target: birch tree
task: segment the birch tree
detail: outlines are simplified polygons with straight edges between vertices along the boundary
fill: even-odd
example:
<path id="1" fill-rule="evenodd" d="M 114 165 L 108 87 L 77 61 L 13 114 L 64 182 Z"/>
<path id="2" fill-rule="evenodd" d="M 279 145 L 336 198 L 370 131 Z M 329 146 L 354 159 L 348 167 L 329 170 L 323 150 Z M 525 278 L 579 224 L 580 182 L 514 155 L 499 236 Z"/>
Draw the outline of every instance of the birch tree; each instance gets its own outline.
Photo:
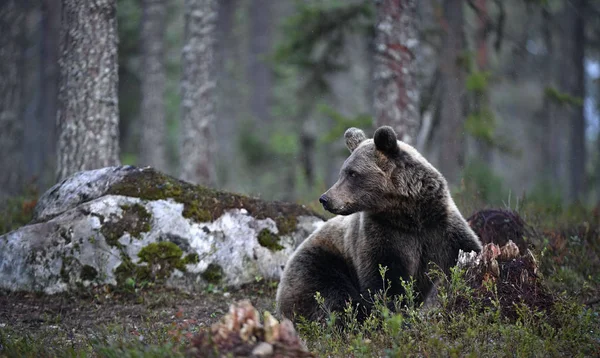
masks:
<path id="1" fill-rule="evenodd" d="M 60 72 L 58 102 L 58 122 L 57 175 L 60 180 L 78 171 L 94 169 L 119 164 L 119 136 L 118 125 L 119 121 L 117 88 L 118 80 L 116 0 L 99 0 L 93 1 L 63 0 L 62 8 Z"/>
<path id="2" fill-rule="evenodd" d="M 374 86 L 375 96 L 374 101 L 375 121 L 377 126 L 386 125 L 392 126 L 398 134 L 398 138 L 408 143 L 414 144 L 420 126 L 419 105 L 419 92 L 417 84 L 417 71 L 415 59 L 415 52 L 419 43 L 417 28 L 417 0 L 376 0 L 377 10 L 377 17 L 375 41 Z"/>
<path id="3" fill-rule="evenodd" d="M 215 81 L 213 76 L 214 56 L 214 42 L 217 4 L 217 0 L 185 0 L 185 36 L 182 54 L 182 69 L 181 92 L 182 97 L 181 112 L 181 145 L 180 152 L 181 178 L 187 181 L 207 185 L 215 185 L 214 149 L 215 101 Z"/>

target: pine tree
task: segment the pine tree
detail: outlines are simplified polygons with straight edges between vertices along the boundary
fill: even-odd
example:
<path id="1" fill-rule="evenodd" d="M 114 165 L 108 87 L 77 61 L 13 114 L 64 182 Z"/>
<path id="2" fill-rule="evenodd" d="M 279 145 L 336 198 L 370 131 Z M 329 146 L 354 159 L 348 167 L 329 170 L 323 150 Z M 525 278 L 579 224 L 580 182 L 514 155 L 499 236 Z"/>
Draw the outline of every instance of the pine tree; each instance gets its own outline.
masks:
<path id="1" fill-rule="evenodd" d="M 166 81 L 164 40 L 166 21 L 166 0 L 143 0 L 143 14 L 141 36 L 142 51 L 141 49 L 142 59 L 141 92 L 142 96 L 140 117 L 141 121 L 141 134 L 138 164 L 143 165 L 148 165 L 163 171 L 167 171 L 166 158 L 166 149 L 165 145 L 166 127 L 165 102 L 164 98 Z"/>
<path id="2" fill-rule="evenodd" d="M 181 130 L 181 147 L 180 151 L 181 179 L 188 181 L 208 185 L 215 185 L 214 149 L 215 101 L 215 81 L 213 76 L 214 56 L 214 42 L 217 4 L 216 0 L 186 0 L 184 4 L 185 8 L 185 36 L 182 57 L 182 69 L 181 92 L 182 96 L 181 113 L 182 117 Z"/>
<path id="3" fill-rule="evenodd" d="M 419 92 L 416 73 L 415 52 L 419 44 L 417 28 L 416 0 L 382 0 L 377 2 L 377 20 L 376 24 L 374 82 L 375 90 L 374 105 L 376 126 L 389 125 L 394 128 L 399 138 L 408 143 L 415 143 L 420 124 L 419 107 Z"/>
<path id="4" fill-rule="evenodd" d="M 119 121 L 117 87 L 118 82 L 116 0 L 98 0 L 94 1 L 62 0 L 61 48 L 58 108 L 58 122 L 57 175 L 60 180 L 78 171 L 94 169 L 119 164 Z"/>

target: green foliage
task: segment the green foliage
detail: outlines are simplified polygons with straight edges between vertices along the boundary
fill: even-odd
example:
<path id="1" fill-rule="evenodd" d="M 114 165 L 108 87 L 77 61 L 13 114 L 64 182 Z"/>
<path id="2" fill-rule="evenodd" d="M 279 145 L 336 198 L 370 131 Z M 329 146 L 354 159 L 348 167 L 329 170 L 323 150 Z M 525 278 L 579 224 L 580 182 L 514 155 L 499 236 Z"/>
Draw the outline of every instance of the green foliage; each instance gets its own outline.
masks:
<path id="1" fill-rule="evenodd" d="M 117 0 L 117 19 L 119 24 L 118 28 L 119 34 L 119 50 L 128 54 L 137 52 L 139 48 L 140 30 L 139 32 L 142 16 L 142 9 L 138 0 Z"/>
<path id="2" fill-rule="evenodd" d="M 13 231 L 29 223 L 32 219 L 35 206 L 37 202 L 37 192 L 34 190 L 27 190 L 23 195 L 7 199 L 4 204 L 4 208 L 0 210 L 0 235 Z"/>
<path id="3" fill-rule="evenodd" d="M 277 155 L 281 156 L 290 157 L 297 154 L 299 152 L 297 136 L 295 133 L 291 133 L 288 131 L 277 131 L 270 136 L 270 150 Z"/>
<path id="4" fill-rule="evenodd" d="M 536 211 L 536 214 L 541 214 L 548 217 L 552 217 L 562 212 L 563 208 L 563 198 L 559 186 L 547 180 L 537 183 L 527 194 L 524 201 L 524 205 L 527 205 L 528 209 Z"/>
<path id="5" fill-rule="evenodd" d="M 359 357 L 386 356 L 394 357 L 413 356 L 469 356 L 476 357 L 499 356 L 579 356 L 594 355 L 597 351 L 600 325 L 595 312 L 567 298 L 558 301 L 550 313 L 544 313 L 516 302 L 518 315 L 516 322 L 510 322 L 501 316 L 497 298 L 492 298 L 493 303 L 482 310 L 482 302 L 477 301 L 466 279 L 464 270 L 454 268 L 448 278 L 438 271 L 433 273 L 440 281 L 438 297 L 439 305 L 424 309 L 409 304 L 401 306 L 396 314 L 388 310 L 390 298 L 384 290 L 375 295 L 374 309 L 371 315 L 362 325 L 358 323 L 350 305 L 344 313 L 329 315 L 329 319 L 322 323 L 302 321 L 298 324 L 298 330 L 312 352 L 319 356 L 342 357 L 350 356 Z M 410 283 L 403 283 L 406 290 L 404 302 L 411 302 L 408 296 L 414 296 Z M 454 302 L 465 301 L 466 311 L 453 310 Z M 335 320 L 342 320 L 347 328 L 341 331 Z M 489 281 L 487 289 L 497 293 L 493 282 Z M 317 304 L 324 306 L 323 297 L 316 295 Z"/>
<path id="6" fill-rule="evenodd" d="M 373 8 L 368 2 L 351 3 L 339 1 L 297 1 L 295 14 L 284 23 L 282 31 L 288 35 L 285 41 L 277 45 L 273 59 L 277 62 L 292 64 L 301 68 L 316 70 L 326 73 L 340 70 L 342 67 L 339 61 L 339 56 L 343 48 L 345 33 L 357 31 L 365 31 L 372 26 Z"/>
<path id="7" fill-rule="evenodd" d="M 475 71 L 470 73 L 467 77 L 466 82 L 466 86 L 467 90 L 475 93 L 479 94 L 483 93 L 487 91 L 489 87 L 489 80 L 491 76 L 491 73 L 487 71 Z"/>
<path id="8" fill-rule="evenodd" d="M 495 174 L 491 168 L 487 164 L 480 161 L 471 161 L 465 167 L 462 176 L 463 180 L 461 188 L 455 193 L 457 202 L 466 201 L 471 203 L 476 202 L 485 205 L 501 205 L 507 196 L 508 192 L 503 186 L 503 182 L 502 178 Z"/>
<path id="9" fill-rule="evenodd" d="M 303 83 L 298 90 L 298 96 L 303 97 L 305 102 L 314 103 L 314 97 L 329 92 L 326 75 L 345 69 L 342 57 L 346 36 L 351 33 L 370 31 L 373 25 L 373 5 L 369 2 L 350 2 L 339 0 L 312 0 L 308 1 L 296 1 L 296 12 L 283 23 L 282 31 L 287 36 L 276 45 L 272 60 L 282 72 L 287 66 L 302 71 Z"/>
<path id="10" fill-rule="evenodd" d="M 322 140 L 329 143 L 339 141 L 343 136 L 345 130 L 351 127 L 364 128 L 370 128 L 373 124 L 373 120 L 371 116 L 367 115 L 358 115 L 354 117 L 347 117 L 329 106 L 323 105 L 319 107 L 320 112 L 332 119 L 334 124 L 330 130 L 322 136 Z"/>
<path id="11" fill-rule="evenodd" d="M 488 144 L 493 145 L 495 141 L 494 135 L 496 128 L 496 121 L 493 113 L 489 108 L 484 108 L 470 114 L 469 114 L 464 124 L 465 130 L 474 137 L 482 140 Z"/>
<path id="12" fill-rule="evenodd" d="M 544 91 L 545 96 L 549 99 L 558 104 L 562 106 L 566 106 L 566 105 L 570 106 L 581 107 L 583 104 L 583 99 L 560 91 L 553 87 L 546 87 Z"/>
<path id="13" fill-rule="evenodd" d="M 268 161 L 272 156 L 269 145 L 265 141 L 260 135 L 256 133 L 250 128 L 251 124 L 248 122 L 242 124 L 238 140 L 238 147 L 247 165 L 251 167 L 261 165 Z"/>

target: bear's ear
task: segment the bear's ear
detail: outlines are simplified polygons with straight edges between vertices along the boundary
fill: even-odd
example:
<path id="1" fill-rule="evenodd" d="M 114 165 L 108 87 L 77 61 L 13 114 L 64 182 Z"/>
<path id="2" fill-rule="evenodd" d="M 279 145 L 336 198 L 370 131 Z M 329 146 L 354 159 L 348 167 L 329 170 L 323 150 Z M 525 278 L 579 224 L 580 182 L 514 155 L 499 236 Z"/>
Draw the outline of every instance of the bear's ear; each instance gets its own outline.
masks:
<path id="1" fill-rule="evenodd" d="M 360 143 L 367 139 L 365 134 L 362 130 L 353 127 L 346 130 L 344 135 L 347 148 L 352 152 L 358 147 Z"/>
<path id="2" fill-rule="evenodd" d="M 395 154 L 398 150 L 397 139 L 396 134 L 392 127 L 388 126 L 382 126 L 375 131 L 374 136 L 374 141 L 376 149 L 386 154 Z"/>

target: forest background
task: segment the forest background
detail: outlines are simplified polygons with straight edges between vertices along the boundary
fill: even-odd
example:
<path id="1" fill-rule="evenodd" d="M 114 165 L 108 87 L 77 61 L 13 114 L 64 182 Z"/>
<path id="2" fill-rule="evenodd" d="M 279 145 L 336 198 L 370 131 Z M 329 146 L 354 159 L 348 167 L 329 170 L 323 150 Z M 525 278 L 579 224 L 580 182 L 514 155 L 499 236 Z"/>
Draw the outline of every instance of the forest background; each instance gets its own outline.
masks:
<path id="1" fill-rule="evenodd" d="M 98 147 L 99 142 L 87 141 L 98 152 L 116 152 L 111 164 L 150 165 L 188 180 L 263 198 L 311 203 L 336 180 L 338 171 L 347 154 L 340 137 L 349 125 L 372 131 L 379 124 L 392 124 L 404 139 L 414 144 L 449 180 L 455 192 L 481 205 L 515 205 L 520 200 L 536 201 L 552 209 L 576 202 L 590 207 L 600 201 L 600 61 L 600 0 L 483 0 L 371 1 L 309 0 L 305 1 L 243 0 L 200 1 L 118 0 L 116 4 L 118 77 L 117 108 L 103 120 L 117 122 L 118 144 L 102 141 L 113 149 Z M 40 194 L 68 173 L 59 157 L 75 145 L 61 135 L 60 98 L 60 85 L 61 31 L 61 0 L 7 2 L 2 14 L 2 81 L 0 148 L 0 197 L 5 198 L 34 191 Z M 194 101 L 184 97 L 191 78 L 185 55 L 193 29 L 194 5 L 208 24 L 208 35 L 192 45 L 207 49 L 208 68 L 209 101 Z M 395 25 L 403 49 L 396 54 L 381 51 L 386 39 L 385 19 L 395 12 L 409 14 Z M 190 112 L 198 111 L 211 130 L 198 136 L 184 124 Z M 385 79 L 385 66 L 394 71 L 386 55 L 398 62 L 396 80 Z M 207 157 L 203 174 L 184 166 Z M 385 8 L 387 3 L 399 3 L 401 8 Z M 185 146 L 186 134 L 196 147 Z M 390 94 L 390 86 L 403 93 Z"/>

